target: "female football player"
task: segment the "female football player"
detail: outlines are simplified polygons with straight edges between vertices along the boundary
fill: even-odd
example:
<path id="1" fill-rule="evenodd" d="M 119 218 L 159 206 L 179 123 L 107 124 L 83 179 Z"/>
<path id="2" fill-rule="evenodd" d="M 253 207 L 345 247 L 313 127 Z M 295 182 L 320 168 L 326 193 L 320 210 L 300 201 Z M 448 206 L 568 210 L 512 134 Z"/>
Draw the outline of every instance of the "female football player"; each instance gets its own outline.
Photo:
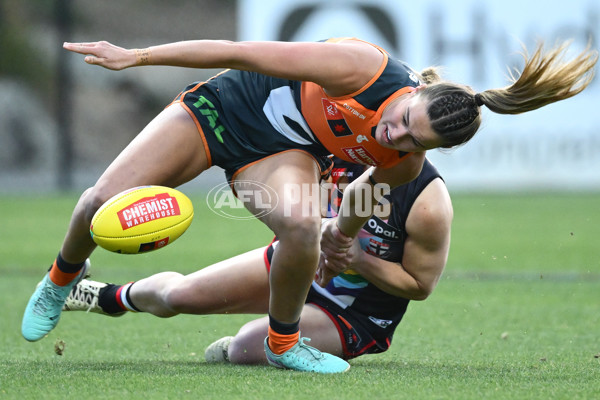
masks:
<path id="1" fill-rule="evenodd" d="M 74 210 L 62 247 L 51 269 L 30 299 L 22 321 L 22 334 L 29 341 L 39 340 L 57 325 L 64 300 L 84 271 L 85 261 L 96 247 L 89 234 L 90 221 L 96 210 L 113 195 L 131 187 L 150 184 L 175 187 L 194 178 L 212 165 L 223 167 L 235 190 L 236 182 L 257 182 L 272 188 L 282 201 L 273 211 L 259 218 L 278 236 L 279 243 L 273 255 L 270 274 L 269 333 L 263 344 L 271 362 L 284 368 L 317 370 L 321 372 L 343 372 L 349 365 L 333 355 L 317 360 L 299 337 L 299 318 L 320 257 L 321 220 L 312 190 L 303 191 L 299 200 L 290 198 L 285 186 L 318 187 L 319 178 L 331 168 L 325 157 L 331 153 L 349 162 L 373 166 L 346 189 L 337 223 L 326 224 L 321 245 L 331 270 L 344 269 L 353 240 L 370 215 L 357 212 L 356 201 L 369 204 L 371 213 L 377 202 L 372 198 L 362 199 L 358 188 L 380 182 L 395 187 L 415 179 L 423 164 L 426 150 L 439 147 L 449 148 L 467 142 L 479 130 L 482 105 L 497 113 L 518 114 L 576 95 L 589 84 L 598 53 L 587 50 L 572 60 L 564 61 L 565 44 L 544 52 L 541 44 L 530 58 L 526 56 L 524 69 L 509 87 L 476 93 L 467 86 L 442 81 L 433 68 L 418 74 L 402 62 L 392 59 L 383 49 L 360 40 L 347 38 L 315 43 L 247 42 L 204 40 L 178 42 L 141 49 L 125 49 L 106 42 L 64 44 L 65 49 L 85 55 L 85 62 L 115 70 L 144 65 L 164 65 L 197 68 L 230 68 L 208 81 L 190 85 L 131 142 L 93 186 L 84 192 Z M 254 215 L 264 212 L 255 202 L 244 202 Z"/>
<path id="2" fill-rule="evenodd" d="M 300 327 L 302 334 L 312 338 L 311 345 L 320 350 L 347 359 L 362 355 L 386 351 L 391 344 L 394 331 L 404 315 L 409 301 L 426 299 L 435 287 L 447 261 L 453 212 L 449 194 L 437 170 L 426 160 L 420 175 L 408 184 L 395 188 L 385 199 L 385 211 L 370 218 L 353 243 L 349 268 L 343 271 L 331 271 L 332 281 L 326 281 L 320 268 L 318 278 L 313 283 L 301 314 Z M 242 313 L 267 314 L 269 301 L 269 269 L 273 254 L 279 244 L 276 240 L 269 246 L 251 251 L 184 276 L 176 272 L 164 272 L 124 285 L 114 285 L 85 279 L 76 285 L 67 299 L 64 308 L 68 311 L 89 311 L 118 317 L 127 311 L 148 312 L 160 317 L 171 317 L 180 313 L 193 314 L 221 314 Z M 267 363 L 263 342 L 268 330 L 268 318 L 264 317 L 245 324 L 235 337 L 227 336 L 210 345 L 205 352 L 207 361 L 228 361 L 241 364 Z M 333 172 L 334 182 L 343 186 L 362 174 L 363 166 L 342 163 L 337 160 Z M 340 196 L 336 193 L 333 197 L 333 212 Z"/>

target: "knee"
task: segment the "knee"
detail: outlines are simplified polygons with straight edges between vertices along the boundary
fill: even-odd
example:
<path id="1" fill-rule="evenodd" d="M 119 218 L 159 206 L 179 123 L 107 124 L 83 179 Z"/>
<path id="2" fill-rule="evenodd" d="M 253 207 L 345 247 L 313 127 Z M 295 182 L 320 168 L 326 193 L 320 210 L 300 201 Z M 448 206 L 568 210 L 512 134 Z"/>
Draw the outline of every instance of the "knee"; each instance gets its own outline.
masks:
<path id="1" fill-rule="evenodd" d="M 189 292 L 187 291 L 183 280 L 184 276 L 175 272 L 168 272 L 164 273 L 161 273 L 161 277 L 165 282 L 160 294 L 160 296 L 165 307 L 171 311 L 174 315 L 189 312 L 191 307 L 190 302 L 191 297 Z"/>
<path id="2" fill-rule="evenodd" d="M 248 347 L 245 342 L 234 337 L 231 341 L 227 350 L 227 354 L 229 361 L 233 364 L 248 364 Z"/>
<path id="3" fill-rule="evenodd" d="M 290 218 L 280 225 L 279 230 L 275 232 L 279 242 L 278 246 L 281 247 L 280 251 L 284 249 L 293 251 L 298 262 L 312 262 L 314 258 L 319 256 L 320 250 L 320 219 L 306 218 L 299 219 L 295 218 Z"/>
<path id="4" fill-rule="evenodd" d="M 78 204 L 85 219 L 90 223 L 98 209 L 100 209 L 105 203 L 119 192 L 118 190 L 107 184 L 97 183 L 96 185 L 85 190 L 81 196 Z"/>
<path id="5" fill-rule="evenodd" d="M 85 190 L 81 196 L 78 203 L 78 207 L 83 218 L 89 223 L 92 219 L 98 209 L 112 196 L 105 192 L 96 188 L 97 187 L 92 187 Z"/>
<path id="6" fill-rule="evenodd" d="M 259 328 L 261 329 L 244 329 L 246 326 L 242 328 L 234 338 L 230 342 L 227 353 L 229 360 L 232 364 L 267 364 L 263 342 L 267 334 L 267 329 L 266 325 Z M 256 320 L 249 323 L 251 327 L 256 328 L 255 323 L 261 320 Z"/>
<path id="7" fill-rule="evenodd" d="M 300 218 L 284 218 L 282 222 L 279 225 L 275 232 L 280 242 L 281 243 L 288 242 L 299 247 L 314 247 L 319 245 L 321 226 L 320 218 L 306 217 Z"/>

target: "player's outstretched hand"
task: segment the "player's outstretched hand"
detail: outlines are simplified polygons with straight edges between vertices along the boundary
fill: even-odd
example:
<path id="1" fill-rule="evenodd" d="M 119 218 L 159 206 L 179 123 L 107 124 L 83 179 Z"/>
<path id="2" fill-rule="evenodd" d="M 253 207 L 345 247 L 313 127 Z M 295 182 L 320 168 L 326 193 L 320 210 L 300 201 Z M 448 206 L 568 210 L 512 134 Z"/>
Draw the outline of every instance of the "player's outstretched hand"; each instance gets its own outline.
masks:
<path id="1" fill-rule="evenodd" d="M 82 43 L 71 43 L 65 42 L 62 47 L 73 52 L 85 55 L 84 61 L 89 64 L 98 65 L 111 70 L 121 70 L 130 67 L 135 66 L 137 62 L 136 54 L 135 50 L 122 48 L 105 41 L 98 42 Z"/>

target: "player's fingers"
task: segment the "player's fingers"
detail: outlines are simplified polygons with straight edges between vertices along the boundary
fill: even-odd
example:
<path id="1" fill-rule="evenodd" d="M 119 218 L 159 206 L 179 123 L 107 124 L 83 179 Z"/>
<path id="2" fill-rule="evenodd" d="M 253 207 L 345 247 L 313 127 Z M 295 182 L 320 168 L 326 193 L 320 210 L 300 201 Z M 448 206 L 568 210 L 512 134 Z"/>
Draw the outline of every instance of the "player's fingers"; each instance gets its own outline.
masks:
<path id="1" fill-rule="evenodd" d="M 321 277 L 317 282 L 319 286 L 325 288 L 331 279 L 325 278 L 326 277 Z"/>
<path id="2" fill-rule="evenodd" d="M 324 263 L 324 267 L 323 270 L 336 275 L 342 272 L 347 269 L 348 265 L 347 260 L 343 259 L 339 259 L 327 258 Z"/>
<path id="3" fill-rule="evenodd" d="M 102 65 L 102 62 L 105 61 L 105 58 L 101 58 L 93 56 L 86 56 L 84 59 L 85 62 L 89 64 L 96 65 Z"/>
<path id="4" fill-rule="evenodd" d="M 319 280 L 317 281 L 318 285 L 322 287 L 326 287 L 333 277 L 332 274 L 325 272 L 327 271 L 322 271 L 320 275 L 319 276 Z"/>
<path id="5" fill-rule="evenodd" d="M 324 267 L 320 269 L 319 278 L 320 279 L 316 282 L 322 287 L 326 287 L 331 280 L 336 276 L 340 274 L 339 273 L 331 270 L 329 267 Z"/>
<path id="6" fill-rule="evenodd" d="M 328 260 L 341 260 L 346 258 L 347 251 L 343 251 L 336 247 L 337 248 L 324 247 L 323 245 L 322 250 L 322 252 Z"/>
<path id="7" fill-rule="evenodd" d="M 98 42 L 82 43 L 74 43 L 64 42 L 63 44 L 63 48 L 67 49 L 67 50 L 82 54 L 89 54 L 92 49 L 96 47 L 97 43 Z"/>
<path id="8" fill-rule="evenodd" d="M 322 250 L 326 252 L 327 254 L 336 255 L 342 256 L 348 253 L 352 247 L 353 246 L 348 246 L 345 244 L 341 245 L 340 243 L 331 241 L 323 241 L 322 240 L 321 245 Z"/>

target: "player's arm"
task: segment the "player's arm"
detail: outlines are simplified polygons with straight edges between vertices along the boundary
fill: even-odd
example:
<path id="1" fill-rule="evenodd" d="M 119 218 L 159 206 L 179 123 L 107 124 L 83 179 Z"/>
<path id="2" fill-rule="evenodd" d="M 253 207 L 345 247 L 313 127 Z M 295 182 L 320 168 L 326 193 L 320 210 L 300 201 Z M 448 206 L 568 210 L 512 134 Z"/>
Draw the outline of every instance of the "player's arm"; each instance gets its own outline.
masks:
<path id="1" fill-rule="evenodd" d="M 410 182 L 420 174 L 425 157 L 425 152 L 418 152 L 413 154 L 397 165 L 388 169 L 376 168 L 371 168 L 356 179 L 344 190 L 344 195 L 336 218 L 323 224 L 321 243 L 321 250 L 325 257 L 328 271 L 342 271 L 348 267 L 349 257 L 348 252 L 352 245 L 353 240 L 364 225 L 369 220 L 380 200 L 380 191 L 374 187 L 369 177 L 371 173 L 377 183 L 386 184 L 391 188 Z M 325 281 L 332 277 L 329 273 Z"/>
<path id="2" fill-rule="evenodd" d="M 392 188 L 408 183 L 417 177 L 421 171 L 425 157 L 425 152 L 418 152 L 411 155 L 406 159 L 393 167 L 385 169 L 377 167 L 372 168 L 368 170 L 355 180 L 345 189 L 337 220 L 337 227 L 345 235 L 351 237 L 355 237 L 371 216 L 374 208 L 379 204 L 379 190 L 364 190 L 373 182 L 368 178 L 371 174 L 374 181 L 379 184 L 384 184 Z M 365 213 L 365 211 L 370 209 L 371 213 Z"/>
<path id="3" fill-rule="evenodd" d="M 451 222 L 453 217 L 451 201 L 445 186 L 440 180 L 436 179 L 429 184 L 419 196 L 413 205 L 406 222 L 406 231 L 408 236 L 405 242 L 404 253 L 402 264 L 385 261 L 360 251 L 349 266 L 386 293 L 415 300 L 423 300 L 433 291 L 445 267 L 449 251 Z"/>
<path id="4" fill-rule="evenodd" d="M 102 66 L 109 69 L 119 70 L 140 65 L 159 65 L 198 68 L 228 68 L 252 71 L 286 79 L 314 82 L 324 87 L 333 97 L 351 93 L 363 87 L 377 72 L 383 61 L 383 54 L 371 45 L 359 41 L 351 40 L 338 43 L 318 42 L 236 42 L 220 40 L 192 40 L 153 46 L 147 49 L 125 49 L 106 42 L 78 43 L 65 43 L 63 47 L 68 50 L 87 55 L 84 60 L 88 63 Z"/>

